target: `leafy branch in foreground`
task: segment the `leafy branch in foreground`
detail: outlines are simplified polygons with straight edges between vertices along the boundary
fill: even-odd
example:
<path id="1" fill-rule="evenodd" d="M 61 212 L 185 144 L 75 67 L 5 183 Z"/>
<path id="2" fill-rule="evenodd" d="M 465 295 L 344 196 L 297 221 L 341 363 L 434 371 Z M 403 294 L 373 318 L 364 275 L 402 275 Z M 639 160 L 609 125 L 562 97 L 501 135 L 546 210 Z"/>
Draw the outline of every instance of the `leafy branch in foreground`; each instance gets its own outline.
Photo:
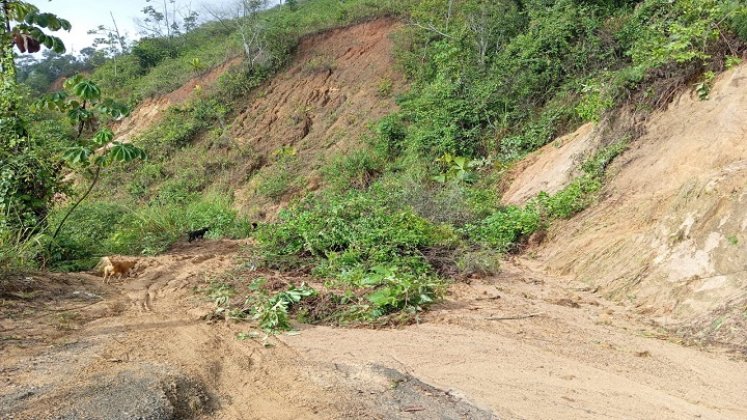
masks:
<path id="1" fill-rule="evenodd" d="M 15 0 L 3 0 L 0 4 L 2 8 L 0 12 L 0 22 L 3 26 L 0 30 L 0 51 L 4 53 L 9 46 L 15 46 L 23 53 L 35 53 L 41 50 L 42 45 L 58 53 L 62 53 L 66 50 L 64 44 L 58 37 L 47 34 L 44 30 L 55 31 L 63 30 L 70 31 L 71 27 L 70 22 L 50 13 L 41 13 L 37 7 L 27 2 Z"/>
<path id="2" fill-rule="evenodd" d="M 30 111 L 26 105 L 26 96 L 16 81 L 16 56 L 13 49 L 17 47 L 21 53 L 36 53 L 44 46 L 60 53 L 66 49 L 59 38 L 49 35 L 45 31 L 71 30 L 70 22 L 48 13 L 41 13 L 37 7 L 26 2 L 15 0 L 2 0 L 0 4 L 0 228 L 13 230 L 12 236 L 21 231 L 24 238 L 40 230 L 47 215 L 52 198 L 58 187 L 57 176 L 59 169 L 55 161 L 49 157 L 44 148 L 44 139 L 32 137 L 29 132 Z"/>
<path id="3" fill-rule="evenodd" d="M 129 109 L 125 106 L 102 96 L 101 91 L 97 84 L 80 76 L 76 76 L 66 81 L 64 87 L 66 89 L 40 101 L 39 106 L 61 112 L 67 116 L 70 123 L 75 128 L 77 144 L 66 149 L 62 157 L 73 170 L 83 171 L 92 176 L 91 184 L 70 208 L 57 227 L 52 237 L 56 239 L 65 223 L 81 202 L 87 198 L 99 180 L 102 169 L 116 163 L 126 163 L 147 157 L 143 150 L 132 144 L 114 140 L 114 133 L 108 128 L 98 128 L 101 119 L 119 120 L 129 114 Z M 84 138 L 84 133 L 94 133 L 91 137 Z"/>

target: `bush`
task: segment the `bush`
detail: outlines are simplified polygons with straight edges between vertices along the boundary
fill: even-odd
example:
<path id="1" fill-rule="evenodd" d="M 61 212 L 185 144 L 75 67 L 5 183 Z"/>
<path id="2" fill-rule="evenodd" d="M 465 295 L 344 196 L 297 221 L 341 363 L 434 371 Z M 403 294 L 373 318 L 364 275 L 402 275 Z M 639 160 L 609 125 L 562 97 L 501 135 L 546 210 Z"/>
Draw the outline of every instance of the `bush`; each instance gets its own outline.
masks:
<path id="1" fill-rule="evenodd" d="M 379 137 L 377 145 L 377 148 L 381 149 L 384 155 L 391 159 L 398 155 L 402 148 L 402 142 L 406 137 L 407 134 L 405 126 L 399 116 L 395 114 L 393 114 L 382 119 L 378 122 L 375 129 Z"/>
<path id="2" fill-rule="evenodd" d="M 385 195 L 350 192 L 346 194 L 329 193 L 319 198 L 310 198 L 282 212 L 278 223 L 261 228 L 256 235 L 263 255 L 270 260 L 289 255 L 304 259 L 317 275 L 333 279 L 342 287 L 365 290 L 367 299 L 358 303 L 370 309 L 364 312 L 373 317 L 401 310 L 417 310 L 437 297 L 442 281 L 437 278 L 420 251 L 430 246 L 436 246 L 455 239 L 455 233 L 432 224 L 407 210 L 396 210 L 388 207 Z"/>
<path id="3" fill-rule="evenodd" d="M 163 120 L 140 136 L 136 141 L 148 151 L 151 158 L 170 155 L 175 151 L 188 145 L 196 138 L 198 134 L 209 128 L 213 124 L 222 120 L 231 111 L 227 106 L 216 98 L 206 99 L 198 98 L 185 105 L 169 107 Z"/>
<path id="4" fill-rule="evenodd" d="M 514 206 L 509 206 L 500 210 L 478 223 L 468 225 L 463 229 L 469 237 L 476 242 L 494 249 L 499 252 L 511 251 L 516 244 L 544 226 L 540 212 L 536 205 L 529 205 L 525 208 Z"/>
<path id="5" fill-rule="evenodd" d="M 180 50 L 176 45 L 174 41 L 166 38 L 141 38 L 132 48 L 132 55 L 136 57 L 141 68 L 145 70 L 155 67 L 168 58 L 175 58 L 179 55 Z"/>
<path id="6" fill-rule="evenodd" d="M 219 97 L 233 99 L 231 100 L 242 98 L 255 88 L 261 85 L 268 75 L 266 71 L 253 69 L 249 69 L 246 65 L 242 64 L 230 69 L 220 76 L 216 84 L 217 88 L 217 94 Z"/>
<path id="7" fill-rule="evenodd" d="M 429 184 L 425 185 L 411 180 L 403 186 L 403 193 L 401 200 L 411 206 L 421 216 L 435 223 L 446 223 L 456 226 L 461 226 L 483 218 L 495 211 L 495 205 L 497 198 L 494 192 L 489 189 L 485 189 L 459 182 L 448 182 L 442 185 Z"/>
<path id="8" fill-rule="evenodd" d="M 366 189 L 371 183 L 384 169 L 385 165 L 385 161 L 375 150 L 365 149 L 360 149 L 346 155 L 336 157 L 333 161 L 321 170 L 327 182 L 334 188 L 338 190 L 344 190 L 349 188 Z"/>
<path id="9" fill-rule="evenodd" d="M 207 226 L 211 227 L 206 237 L 213 238 L 239 238 L 248 236 L 251 229 L 249 221 L 239 218 L 231 206 L 232 200 L 224 195 L 207 194 L 186 203 L 155 204 L 142 207 L 124 217 L 119 228 L 109 238 L 109 247 L 114 253 L 155 255 L 164 251 L 173 243 L 186 238 L 186 232 Z"/>
<path id="10" fill-rule="evenodd" d="M 566 219 L 576 214 L 587 207 L 594 199 L 593 194 L 597 192 L 601 187 L 601 182 L 598 178 L 585 174 L 574 180 L 562 190 L 551 196 L 544 193 L 540 194 L 539 199 L 545 209 L 550 217 L 557 218 Z"/>
<path id="11" fill-rule="evenodd" d="M 167 250 L 169 246 L 180 240 L 186 239 L 186 232 L 207 226 L 211 227 L 207 237 L 216 238 L 226 237 L 233 238 L 247 237 L 252 228 L 249 221 L 239 218 L 231 206 L 232 200 L 226 196 L 217 194 L 208 194 L 202 197 L 193 197 L 189 200 L 135 207 L 115 203 L 99 202 L 83 203 L 71 216 L 58 237 L 57 242 L 50 247 L 48 262 L 51 267 L 63 270 L 84 270 L 92 268 L 101 256 L 115 254 L 144 255 L 154 255 Z M 65 214 L 66 208 L 58 208 L 51 216 L 52 227 Z"/>
<path id="12" fill-rule="evenodd" d="M 118 204 L 102 202 L 84 202 L 73 212 L 58 236 L 56 243 L 52 244 L 49 257 L 49 263 L 52 267 L 68 271 L 84 270 L 89 269 L 95 265 L 99 258 L 107 254 L 111 249 L 108 245 L 109 238 L 113 236 L 119 229 L 123 219 L 128 213 L 127 208 Z M 50 218 L 50 226 L 56 227 L 62 218 L 67 212 L 67 207 L 55 209 Z"/>
<path id="13" fill-rule="evenodd" d="M 35 234 L 30 237 L 25 236 L 21 231 L 13 232 L 9 230 L 0 228 L 0 287 L 2 283 L 5 274 L 16 271 L 21 271 L 36 268 L 44 249 L 44 238 L 42 234 Z"/>
<path id="14" fill-rule="evenodd" d="M 261 179 L 257 189 L 257 193 L 262 196 L 270 198 L 274 202 L 279 203 L 291 190 L 295 188 L 295 184 L 297 179 L 294 169 L 289 162 L 280 162 L 275 166 L 262 172 Z"/>

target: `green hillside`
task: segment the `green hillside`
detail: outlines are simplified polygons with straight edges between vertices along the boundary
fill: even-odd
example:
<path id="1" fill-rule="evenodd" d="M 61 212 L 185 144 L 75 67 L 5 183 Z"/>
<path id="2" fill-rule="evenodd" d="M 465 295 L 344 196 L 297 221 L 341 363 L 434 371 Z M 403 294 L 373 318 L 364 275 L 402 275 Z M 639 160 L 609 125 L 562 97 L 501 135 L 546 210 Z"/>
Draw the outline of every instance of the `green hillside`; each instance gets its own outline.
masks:
<path id="1" fill-rule="evenodd" d="M 44 267 L 56 270 L 89 270 L 101 256 L 113 254 L 151 255 L 163 252 L 194 229 L 210 225 L 209 239 L 254 237 L 249 259 L 253 267 L 298 271 L 322 281 L 334 305 L 309 321 L 330 322 L 405 320 L 441 297 L 446 283 L 456 279 L 499 272 L 501 255 L 520 251 L 527 240 L 559 218 L 570 218 L 593 202 L 604 184 L 607 165 L 640 135 L 640 123 L 686 89 L 706 100 L 714 76 L 741 61 L 747 49 L 747 5 L 738 0 L 490 0 L 305 0 L 250 14 L 242 18 L 209 22 L 189 32 L 169 38 L 143 38 L 127 52 L 95 63 L 80 79 L 70 78 L 65 95 L 49 93 L 43 101 L 32 91 L 45 85 L 15 84 L 15 73 L 9 70 L 19 51 L 8 49 L 13 35 L 3 30 L 3 71 L 0 98 L 0 269 L 6 271 Z M 382 99 L 394 95 L 398 107 L 383 118 L 356 120 L 355 149 L 324 160 L 280 145 L 267 157 L 251 151 L 236 138 L 237 117 L 266 93 L 266 85 L 289 68 L 303 39 L 330 29 L 390 18 L 401 22 L 391 35 L 396 70 L 405 80 L 403 92 L 392 92 L 392 80 L 376 80 Z M 500 184 L 514 163 L 524 156 L 588 122 L 597 122 L 608 129 L 606 144 L 579 164 L 579 176 L 567 187 L 554 195 L 541 194 L 522 207 L 500 205 Z M 171 104 L 162 117 L 121 143 L 106 128 L 131 112 L 177 90 L 233 60 L 217 78 L 188 90 L 188 98 Z M 277 316 L 278 300 L 290 302 L 312 292 L 295 289 L 254 302 L 258 316 L 270 327 L 286 326 Z M 24 8 L 25 15 L 3 14 L 4 20 L 34 24 L 47 31 L 65 27 Z M 308 63 L 309 73 L 334 70 L 334 63 Z M 312 166 L 321 178 L 320 188 L 308 188 Z M 245 201 L 263 203 L 260 210 L 240 205 Z M 258 185 L 250 194 L 244 185 Z"/>

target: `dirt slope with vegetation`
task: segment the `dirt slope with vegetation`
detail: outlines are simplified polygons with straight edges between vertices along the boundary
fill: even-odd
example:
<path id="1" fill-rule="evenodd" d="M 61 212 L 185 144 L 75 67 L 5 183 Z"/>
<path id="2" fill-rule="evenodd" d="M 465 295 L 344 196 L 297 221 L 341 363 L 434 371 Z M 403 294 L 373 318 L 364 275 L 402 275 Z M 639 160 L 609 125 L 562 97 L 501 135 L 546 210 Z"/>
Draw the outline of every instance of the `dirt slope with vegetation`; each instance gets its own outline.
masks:
<path id="1" fill-rule="evenodd" d="M 118 139 L 125 141 L 130 141 L 160 122 L 165 111 L 172 106 L 177 106 L 192 98 L 204 88 L 214 85 L 219 78 L 232 68 L 239 66 L 243 61 L 241 57 L 236 57 L 210 69 L 193 78 L 177 89 L 169 93 L 148 98 L 138 105 L 128 117 L 111 125 Z"/>
<path id="2" fill-rule="evenodd" d="M 0 186 L 0 418 L 414 418 L 746 418 L 743 389 L 747 389 L 743 239 L 747 216 L 740 208 L 743 193 L 745 84 L 747 49 L 747 5 L 738 0 L 601 0 L 512 1 L 304 0 L 206 24 L 170 39 L 148 38 L 63 87 L 67 91 L 36 104 L 11 82 L 0 103 L 0 121 L 11 121 L 14 135 L 0 142 L 18 147 L 20 159 L 0 149 Z M 104 255 L 138 261 L 132 274 L 105 285 L 90 269 Z M 127 120 L 111 123 L 121 144 L 106 124 L 127 113 L 125 102 L 139 105 Z M 206 236 L 188 243 L 188 232 L 198 229 Z M 28 108 L 31 122 L 17 115 Z"/>
<path id="3" fill-rule="evenodd" d="M 558 224 L 551 229 L 548 242 L 538 249 L 537 263 L 547 267 L 554 274 L 570 275 L 597 289 L 600 294 L 635 305 L 640 313 L 652 318 L 664 327 L 676 330 L 690 338 L 746 346 L 747 287 L 744 262 L 746 215 L 743 204 L 747 153 L 745 146 L 745 119 L 747 107 L 747 67 L 741 66 L 719 76 L 707 100 L 701 100 L 691 92 L 684 93 L 666 109 L 653 115 L 645 125 L 645 134 L 612 166 L 610 180 L 599 202 L 570 221 Z M 549 171 L 531 164 L 509 190 L 526 189 L 541 182 Z M 539 154 L 551 171 L 564 167 L 565 156 L 553 148 L 554 144 Z M 581 139 L 576 149 L 596 146 L 593 138 Z M 540 174 L 529 182 L 528 175 Z"/>
<path id="4" fill-rule="evenodd" d="M 299 44 L 295 58 L 287 70 L 260 88 L 258 93 L 249 98 L 247 107 L 241 111 L 233 125 L 233 132 L 239 141 L 249 144 L 255 152 L 269 158 L 273 152 L 282 147 L 295 147 L 309 159 L 314 159 L 321 149 L 328 153 L 340 150 L 345 151 L 365 133 L 368 124 L 391 112 L 394 106 L 393 93 L 401 91 L 404 77 L 395 68 L 391 35 L 402 25 L 394 19 L 381 19 L 345 28 L 340 28 L 305 37 Z"/>

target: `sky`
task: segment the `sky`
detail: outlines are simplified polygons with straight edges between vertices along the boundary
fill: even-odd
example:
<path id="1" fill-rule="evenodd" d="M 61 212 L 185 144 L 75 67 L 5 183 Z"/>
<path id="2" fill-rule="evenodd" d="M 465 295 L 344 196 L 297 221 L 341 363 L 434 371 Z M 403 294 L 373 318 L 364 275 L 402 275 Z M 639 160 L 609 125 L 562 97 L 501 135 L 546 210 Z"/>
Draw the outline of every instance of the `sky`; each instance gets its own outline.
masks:
<path id="1" fill-rule="evenodd" d="M 62 39 L 67 48 L 68 52 L 74 53 L 91 45 L 95 36 L 86 34 L 89 30 L 97 28 L 101 24 L 112 26 L 110 12 L 114 15 L 121 32 L 127 33 L 132 40 L 139 37 L 134 18 L 143 16 L 141 11 L 148 3 L 144 0 L 27 0 L 40 8 L 42 12 L 50 12 L 70 21 L 73 29 L 69 32 L 60 31 L 53 34 Z M 207 14 L 203 12 L 203 4 L 217 5 L 229 3 L 234 0 L 177 0 L 177 5 L 186 5 L 191 4 L 193 8 L 205 18 Z"/>

